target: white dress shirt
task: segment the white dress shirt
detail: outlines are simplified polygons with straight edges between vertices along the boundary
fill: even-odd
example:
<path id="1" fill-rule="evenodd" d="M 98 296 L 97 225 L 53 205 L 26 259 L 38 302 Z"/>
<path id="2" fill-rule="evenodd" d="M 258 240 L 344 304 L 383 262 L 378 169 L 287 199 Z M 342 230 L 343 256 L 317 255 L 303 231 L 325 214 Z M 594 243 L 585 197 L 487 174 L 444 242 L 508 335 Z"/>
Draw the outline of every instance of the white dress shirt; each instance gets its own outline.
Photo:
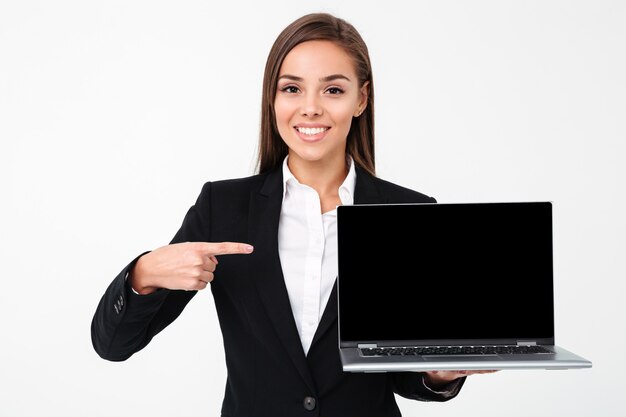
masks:
<path id="1" fill-rule="evenodd" d="M 299 182 L 290 171 L 287 164 L 288 156 L 283 163 L 283 198 L 279 222 L 278 237 L 279 256 L 293 314 L 305 355 L 307 354 L 338 274 L 337 245 L 336 209 L 322 214 L 319 195 L 314 189 Z M 349 162 L 350 166 L 348 174 L 338 191 L 342 205 L 353 204 L 356 176 L 353 162 L 350 157 Z"/>

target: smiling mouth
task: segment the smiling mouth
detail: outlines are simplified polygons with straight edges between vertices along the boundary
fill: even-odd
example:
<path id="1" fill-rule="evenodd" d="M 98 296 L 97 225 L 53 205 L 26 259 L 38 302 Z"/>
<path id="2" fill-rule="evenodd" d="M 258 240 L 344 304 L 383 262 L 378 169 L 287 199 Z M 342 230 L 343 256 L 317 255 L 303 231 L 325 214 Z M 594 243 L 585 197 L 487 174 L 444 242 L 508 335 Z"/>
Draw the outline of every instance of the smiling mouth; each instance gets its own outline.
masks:
<path id="1" fill-rule="evenodd" d="M 325 132 L 331 128 L 327 127 L 317 127 L 313 128 L 303 127 L 295 127 L 296 130 L 303 135 L 312 136 L 318 135 Z"/>

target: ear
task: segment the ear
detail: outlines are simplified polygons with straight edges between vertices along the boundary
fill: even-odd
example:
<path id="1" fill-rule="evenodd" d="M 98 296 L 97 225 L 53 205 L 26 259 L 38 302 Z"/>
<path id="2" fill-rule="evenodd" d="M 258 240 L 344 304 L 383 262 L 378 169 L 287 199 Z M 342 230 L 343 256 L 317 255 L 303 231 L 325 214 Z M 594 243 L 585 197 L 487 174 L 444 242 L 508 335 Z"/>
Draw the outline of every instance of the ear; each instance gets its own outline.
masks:
<path id="1" fill-rule="evenodd" d="M 360 100 L 357 108 L 355 112 L 354 117 L 359 117 L 363 112 L 367 106 L 368 102 L 369 92 L 369 81 L 366 81 L 360 89 Z"/>

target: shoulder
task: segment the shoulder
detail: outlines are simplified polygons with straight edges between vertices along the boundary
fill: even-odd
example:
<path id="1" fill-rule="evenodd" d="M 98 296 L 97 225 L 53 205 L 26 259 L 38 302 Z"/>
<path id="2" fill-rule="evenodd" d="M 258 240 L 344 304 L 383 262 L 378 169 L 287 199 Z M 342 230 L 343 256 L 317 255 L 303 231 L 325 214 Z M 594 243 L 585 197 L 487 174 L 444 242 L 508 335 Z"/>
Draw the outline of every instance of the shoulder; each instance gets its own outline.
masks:
<path id="1" fill-rule="evenodd" d="M 391 202 L 396 203 L 405 203 L 403 202 L 412 203 L 412 202 L 419 203 L 435 203 L 436 199 L 433 197 L 412 189 L 407 188 L 391 182 L 375 177 L 374 180 L 384 196 Z"/>
<path id="2" fill-rule="evenodd" d="M 249 199 L 251 193 L 256 192 L 264 193 L 268 190 L 271 190 L 282 187 L 282 170 L 274 170 L 261 174 L 257 174 L 245 177 L 208 181 L 203 185 L 199 200 L 207 200 L 224 202 L 226 204 L 231 204 Z"/>
<path id="3" fill-rule="evenodd" d="M 391 182 L 371 175 L 357 167 L 357 189 L 365 194 L 374 195 L 378 195 L 383 200 L 388 203 L 435 203 L 436 199 L 433 197 L 420 192 Z"/>
<path id="4" fill-rule="evenodd" d="M 261 188 L 266 179 L 268 174 L 256 174 L 250 176 L 238 178 L 226 179 L 214 181 L 210 181 L 204 184 L 203 189 L 208 188 L 214 193 L 225 193 L 229 194 L 236 193 L 247 193 L 252 190 Z"/>

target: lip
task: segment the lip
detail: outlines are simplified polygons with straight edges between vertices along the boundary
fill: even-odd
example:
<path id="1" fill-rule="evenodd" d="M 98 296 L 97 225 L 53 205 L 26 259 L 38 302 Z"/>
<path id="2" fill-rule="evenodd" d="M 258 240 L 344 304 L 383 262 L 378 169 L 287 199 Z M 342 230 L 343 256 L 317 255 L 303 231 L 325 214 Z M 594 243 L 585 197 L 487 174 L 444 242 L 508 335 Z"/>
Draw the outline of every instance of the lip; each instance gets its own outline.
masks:
<path id="1" fill-rule="evenodd" d="M 302 127 L 305 128 L 330 128 L 330 126 L 324 124 L 318 123 L 299 123 L 295 125 L 294 124 L 294 128 Z"/>
<path id="2" fill-rule="evenodd" d="M 297 136 L 303 141 L 308 143 L 312 143 L 320 141 L 324 138 L 331 128 L 329 126 L 321 124 L 306 123 L 302 123 L 294 126 L 293 128 Z M 326 130 L 317 134 L 313 135 L 309 135 L 299 132 L 297 128 L 325 128 Z"/>

